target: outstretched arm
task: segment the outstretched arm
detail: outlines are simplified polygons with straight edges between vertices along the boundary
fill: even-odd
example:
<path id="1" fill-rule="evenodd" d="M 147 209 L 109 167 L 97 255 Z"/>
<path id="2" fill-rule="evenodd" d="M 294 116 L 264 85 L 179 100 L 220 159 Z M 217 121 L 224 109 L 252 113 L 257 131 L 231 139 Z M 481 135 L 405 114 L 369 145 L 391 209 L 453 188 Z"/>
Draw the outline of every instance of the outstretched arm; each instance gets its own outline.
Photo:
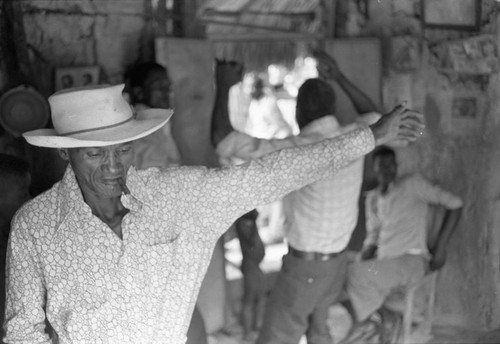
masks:
<path id="1" fill-rule="evenodd" d="M 199 194 L 198 199 L 208 206 L 200 208 L 196 211 L 208 211 L 207 215 L 201 213 L 199 218 L 217 220 L 219 224 L 209 223 L 216 228 L 222 224 L 228 225 L 234 221 L 233 216 L 238 216 L 260 204 L 267 204 L 298 188 L 333 175 L 340 169 L 352 161 L 358 159 L 373 149 L 374 144 L 380 145 L 396 140 L 401 140 L 406 143 L 414 141 L 420 136 L 424 126 L 422 115 L 406 109 L 401 105 L 372 125 L 368 128 L 362 127 L 331 139 L 326 139 L 314 144 L 291 148 L 283 149 L 247 163 L 229 168 L 215 169 L 201 169 L 191 173 L 199 173 L 199 183 L 190 183 L 188 193 Z M 213 218 L 214 213 L 224 213 L 229 217 L 225 220 Z"/>
<path id="2" fill-rule="evenodd" d="M 380 110 L 370 97 L 362 91 L 347 78 L 340 69 L 334 59 L 324 51 L 320 50 L 317 50 L 312 53 L 317 60 L 318 64 L 317 68 L 320 78 L 329 81 L 334 81 L 339 85 L 349 98 L 354 106 L 357 112 L 362 115 L 371 112 L 380 112 Z M 353 122 L 356 118 L 352 118 Z"/>
<path id="3" fill-rule="evenodd" d="M 243 65 L 237 62 L 216 60 L 215 63 L 215 75 L 216 89 L 214 107 L 212 112 L 211 133 L 211 142 L 214 147 L 217 147 L 218 143 L 233 130 L 230 120 L 228 107 L 229 93 L 230 88 L 241 80 L 243 71 Z"/>

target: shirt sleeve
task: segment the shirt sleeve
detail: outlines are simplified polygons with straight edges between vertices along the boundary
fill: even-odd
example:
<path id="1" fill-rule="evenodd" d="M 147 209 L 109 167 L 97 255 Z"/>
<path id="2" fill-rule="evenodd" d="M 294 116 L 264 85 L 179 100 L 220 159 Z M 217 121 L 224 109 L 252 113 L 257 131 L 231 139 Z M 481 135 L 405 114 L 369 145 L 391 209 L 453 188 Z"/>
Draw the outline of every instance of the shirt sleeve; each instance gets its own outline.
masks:
<path id="1" fill-rule="evenodd" d="M 324 137 L 312 134 L 306 135 L 292 136 L 281 139 L 259 139 L 238 131 L 233 131 L 222 140 L 216 147 L 216 152 L 221 159 L 236 159 L 246 161 L 258 158 L 270 153 L 286 148 L 297 147 L 321 141 Z"/>
<path id="2" fill-rule="evenodd" d="M 412 185 L 411 183 L 413 189 L 420 199 L 428 203 L 437 204 L 441 205 L 449 209 L 457 209 L 462 207 L 463 205 L 461 198 L 447 191 L 436 185 L 434 185 L 427 180 L 419 176 L 412 179 Z"/>
<path id="3" fill-rule="evenodd" d="M 378 216 L 377 207 L 377 198 L 375 192 L 369 192 L 366 197 L 365 202 L 366 224 L 366 236 L 362 247 L 366 247 L 370 245 L 377 245 L 381 228 L 381 224 L 380 220 Z"/>
<path id="4" fill-rule="evenodd" d="M 46 291 L 44 285 L 42 271 L 36 249 L 26 223 L 15 220 L 13 223 L 8 246 L 7 255 L 6 288 L 7 292 L 6 299 L 5 322 L 4 327 L 5 333 L 4 342 L 9 343 L 51 343 L 49 337 L 45 332 L 45 313 L 44 311 Z"/>
<path id="5" fill-rule="evenodd" d="M 269 203 L 280 198 L 290 192 L 321 179 L 334 175 L 338 170 L 372 150 L 374 146 L 374 138 L 371 131 L 367 126 L 334 138 L 324 140 L 318 143 L 281 150 L 241 165 L 215 169 L 204 169 L 202 178 L 197 178 L 203 185 L 197 184 L 193 185 L 200 201 L 203 206 L 197 210 L 206 213 L 198 215 L 206 221 L 215 221 L 214 226 L 218 227 L 222 224 L 217 222 L 217 218 L 222 221 L 224 230 L 240 215 L 260 205 Z"/>

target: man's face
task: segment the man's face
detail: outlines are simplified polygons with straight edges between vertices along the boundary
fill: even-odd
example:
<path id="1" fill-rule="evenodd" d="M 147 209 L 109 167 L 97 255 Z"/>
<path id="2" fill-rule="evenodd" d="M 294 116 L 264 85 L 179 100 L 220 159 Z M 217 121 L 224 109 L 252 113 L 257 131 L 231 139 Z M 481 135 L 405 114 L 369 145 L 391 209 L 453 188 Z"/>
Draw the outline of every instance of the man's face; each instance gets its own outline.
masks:
<path id="1" fill-rule="evenodd" d="M 381 184 L 387 184 L 391 182 L 396 178 L 397 170 L 397 164 L 394 156 L 390 155 L 383 155 L 375 157 L 373 164 L 374 164 L 374 170 L 377 180 Z"/>
<path id="2" fill-rule="evenodd" d="M 151 72 L 150 72 L 144 83 L 144 100 L 145 104 L 153 108 L 163 108 L 165 109 L 170 108 L 170 95 L 171 85 L 170 81 L 166 72 L 156 70 Z"/>
<path id="3" fill-rule="evenodd" d="M 61 156 L 70 162 L 75 174 L 80 187 L 84 196 L 88 196 L 103 199 L 118 197 L 123 192 L 118 179 L 122 179 L 125 183 L 128 170 L 133 163 L 133 146 L 132 142 L 100 147 L 88 147 L 68 149 L 61 150 Z"/>

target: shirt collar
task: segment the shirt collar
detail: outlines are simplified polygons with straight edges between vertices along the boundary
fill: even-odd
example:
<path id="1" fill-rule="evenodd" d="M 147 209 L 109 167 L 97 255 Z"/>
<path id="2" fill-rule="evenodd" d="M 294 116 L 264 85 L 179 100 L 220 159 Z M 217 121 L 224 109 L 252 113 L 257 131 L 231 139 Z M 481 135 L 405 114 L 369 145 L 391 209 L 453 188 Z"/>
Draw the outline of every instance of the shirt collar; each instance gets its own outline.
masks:
<path id="1" fill-rule="evenodd" d="M 313 121 L 304 127 L 300 132 L 304 134 L 321 133 L 325 133 L 323 134 L 331 133 L 339 129 L 340 125 L 334 115 L 327 115 Z"/>
<path id="2" fill-rule="evenodd" d="M 92 212 L 88 204 L 86 204 L 75 176 L 74 172 L 69 164 L 59 186 L 59 191 L 61 202 L 61 217 L 64 218 L 71 212 L 77 212 L 86 217 L 92 216 Z M 144 202 L 139 195 L 135 195 L 134 190 L 139 190 L 142 188 L 138 187 L 139 188 L 131 188 L 131 195 L 122 195 L 122 201 L 125 206 L 133 212 L 141 209 Z M 137 171 L 132 166 L 128 173 L 127 179 L 138 180 L 134 178 Z"/>

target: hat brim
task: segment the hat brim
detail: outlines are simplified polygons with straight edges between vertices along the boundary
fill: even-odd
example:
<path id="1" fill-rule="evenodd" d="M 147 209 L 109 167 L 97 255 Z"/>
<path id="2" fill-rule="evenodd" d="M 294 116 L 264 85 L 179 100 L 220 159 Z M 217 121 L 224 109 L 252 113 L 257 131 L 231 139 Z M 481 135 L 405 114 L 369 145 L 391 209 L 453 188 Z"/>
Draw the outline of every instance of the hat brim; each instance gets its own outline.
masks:
<path id="1" fill-rule="evenodd" d="M 41 129 L 25 132 L 23 136 L 29 144 L 42 147 L 55 148 L 100 147 L 132 141 L 146 136 L 156 131 L 166 124 L 173 114 L 173 110 L 169 109 L 147 109 L 140 111 L 144 115 L 139 117 L 146 119 L 135 119 L 115 127 L 64 136 L 58 135 L 54 129 Z"/>

